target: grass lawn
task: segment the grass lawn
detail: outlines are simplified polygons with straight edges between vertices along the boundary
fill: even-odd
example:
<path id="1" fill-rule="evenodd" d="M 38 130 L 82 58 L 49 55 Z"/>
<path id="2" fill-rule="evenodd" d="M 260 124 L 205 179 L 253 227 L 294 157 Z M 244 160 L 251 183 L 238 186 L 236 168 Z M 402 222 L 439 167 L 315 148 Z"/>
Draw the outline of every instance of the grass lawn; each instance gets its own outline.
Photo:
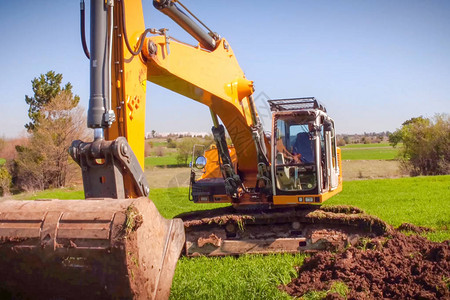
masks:
<path id="1" fill-rule="evenodd" d="M 183 257 L 178 262 L 172 289 L 171 299 L 291 299 L 276 289 L 277 285 L 287 282 L 296 275 L 293 266 L 300 265 L 305 256 L 300 254 L 292 256 L 288 255 L 250 256 L 218 258 L 200 258 L 190 259 Z M 344 182 L 344 191 L 340 194 L 327 201 L 326 205 L 335 204 L 346 204 L 358 206 L 371 214 L 376 215 L 393 225 L 397 226 L 404 222 L 408 222 L 437 229 L 437 231 L 428 235 L 431 240 L 441 241 L 450 238 L 450 197 L 448 193 L 450 186 L 450 176 L 424 177 L 358 181 Z M 177 188 L 173 189 L 153 189 L 151 197 L 162 214 L 166 217 L 170 218 L 183 211 L 212 208 L 220 205 L 204 205 L 198 207 L 192 203 L 186 203 L 188 188 Z M 314 299 L 319 294 L 312 293 L 307 299 Z"/>
<path id="2" fill-rule="evenodd" d="M 212 258 L 190 258 L 182 257 L 178 262 L 172 288 L 171 299 L 291 299 L 287 295 L 277 290 L 277 285 L 289 282 L 292 277 L 296 276 L 295 266 L 299 266 L 305 257 L 304 253 L 295 255 L 250 255 L 238 257 Z M 422 177 L 373 180 L 345 181 L 343 192 L 327 201 L 325 205 L 338 204 L 346 204 L 358 206 L 370 214 L 376 215 L 394 226 L 407 222 L 436 229 L 436 232 L 427 235 L 431 240 L 440 241 L 450 239 L 450 198 L 449 194 L 450 184 L 450 175 Z M 167 189 L 152 189 L 150 195 L 161 214 L 167 218 L 171 218 L 183 212 L 204 209 L 210 209 L 227 204 L 206 204 L 198 205 L 188 201 L 188 188 L 171 188 Z M 62 190 L 55 195 L 55 191 L 47 193 L 48 198 L 74 198 L 78 191 Z M 33 196 L 39 198 L 45 198 L 44 194 L 38 193 Z M 313 293 L 310 297 L 303 297 L 307 299 L 316 299 L 317 295 Z M 71 196 L 65 197 L 64 193 Z"/>
<path id="3" fill-rule="evenodd" d="M 84 199 L 84 191 L 79 188 L 71 188 L 51 189 L 35 192 L 30 192 L 18 194 L 13 196 L 13 199 L 18 200 L 26 200 L 49 199 L 72 200 Z"/>
<path id="4" fill-rule="evenodd" d="M 432 228 L 437 231 L 428 235 L 430 239 L 438 241 L 450 239 L 450 175 L 438 176 L 411 177 L 391 179 L 344 181 L 343 191 L 326 202 L 325 205 L 345 204 L 360 207 L 368 213 L 379 217 L 394 226 L 407 222 Z M 178 188 L 155 188 L 150 191 L 150 197 L 154 202 L 161 214 L 167 218 L 172 218 L 181 213 L 190 211 L 210 209 L 226 206 L 229 204 L 195 204 L 188 200 L 188 188 L 183 186 Z M 24 193 L 13 196 L 16 200 L 55 199 L 84 199 L 84 192 L 78 188 L 65 188 L 48 190 L 32 193 Z"/>
<path id="5" fill-rule="evenodd" d="M 398 153 L 398 148 L 394 148 L 388 144 L 351 144 L 346 146 L 340 147 L 342 151 L 342 159 L 345 160 L 390 160 L 395 159 Z"/>
<path id="6" fill-rule="evenodd" d="M 428 235 L 433 240 L 442 241 L 450 238 L 450 175 L 441 176 L 408 177 L 404 178 L 348 181 L 344 181 L 343 191 L 326 202 L 325 205 L 345 204 L 360 207 L 368 213 L 379 217 L 394 226 L 398 226 L 402 223 L 407 222 L 432 228 L 438 231 Z M 152 189 L 149 196 L 154 202 L 161 214 L 167 218 L 171 218 L 183 212 L 215 208 L 228 205 L 229 204 L 198 204 L 188 201 L 188 188 L 180 187 L 181 188 L 158 189 Z"/>
<path id="7" fill-rule="evenodd" d="M 394 226 L 398 226 L 402 223 L 407 222 L 412 223 L 416 225 L 430 227 L 437 231 L 426 236 L 432 240 L 439 241 L 450 239 L 450 175 L 446 176 L 434 176 L 391 179 L 385 179 L 354 181 L 344 181 L 343 192 L 327 201 L 324 205 L 339 204 L 344 204 L 353 205 L 362 208 L 369 214 L 375 215 Z"/>
<path id="8" fill-rule="evenodd" d="M 291 297 L 277 289 L 277 285 L 289 283 L 291 279 L 298 274 L 293 266 L 300 266 L 306 256 L 305 254 L 289 255 L 250 255 L 238 257 L 210 258 L 205 257 L 191 258 L 182 257 L 178 262 L 171 291 L 171 299 L 275 299 L 292 299 Z"/>

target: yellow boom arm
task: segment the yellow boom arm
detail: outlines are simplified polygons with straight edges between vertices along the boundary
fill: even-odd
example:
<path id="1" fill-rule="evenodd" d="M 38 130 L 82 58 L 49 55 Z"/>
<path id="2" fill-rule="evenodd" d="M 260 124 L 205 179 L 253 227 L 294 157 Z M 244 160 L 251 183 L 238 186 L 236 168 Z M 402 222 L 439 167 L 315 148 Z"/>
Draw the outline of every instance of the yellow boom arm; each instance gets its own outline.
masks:
<path id="1" fill-rule="evenodd" d="M 240 170 L 244 175 L 244 180 L 249 183 L 255 184 L 257 169 L 257 154 L 252 135 L 251 95 L 253 91 L 253 83 L 245 78 L 244 74 L 238 63 L 232 48 L 224 38 L 220 39 L 213 50 L 207 50 L 199 46 L 194 46 L 183 43 L 166 36 L 161 32 L 157 35 L 143 39 L 144 25 L 141 0 L 129 0 L 124 2 L 115 11 L 115 21 L 125 26 L 117 26 L 114 33 L 112 87 L 113 85 L 112 107 L 116 108 L 117 121 L 106 132 L 106 139 L 111 140 L 121 136 L 126 137 L 142 167 L 144 154 L 145 102 L 146 80 L 150 81 L 208 106 L 213 115 L 218 115 L 227 129 L 235 147 Z M 133 52 L 141 46 L 142 50 L 138 55 L 134 55 L 127 49 L 127 36 Z"/>

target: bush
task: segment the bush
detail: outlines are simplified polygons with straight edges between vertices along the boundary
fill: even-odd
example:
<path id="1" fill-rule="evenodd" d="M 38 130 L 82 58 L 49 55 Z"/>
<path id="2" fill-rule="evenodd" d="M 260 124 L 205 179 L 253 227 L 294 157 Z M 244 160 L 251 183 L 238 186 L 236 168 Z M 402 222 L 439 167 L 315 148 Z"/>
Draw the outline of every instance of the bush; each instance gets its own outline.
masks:
<path id="1" fill-rule="evenodd" d="M 167 141 L 167 147 L 170 148 L 175 148 L 177 147 L 177 143 L 171 138 L 168 138 Z"/>
<path id="2" fill-rule="evenodd" d="M 391 145 L 395 147 L 401 142 L 404 143 L 399 153 L 401 160 L 402 167 L 408 171 L 412 176 L 423 175 L 439 175 L 450 174 L 450 116 L 446 114 L 438 115 L 431 119 L 421 117 L 413 118 L 403 123 L 401 128 L 397 130 L 389 136 L 389 141 Z"/>
<path id="3" fill-rule="evenodd" d="M 212 140 L 208 139 L 202 140 L 198 138 L 193 138 L 187 137 L 182 139 L 178 144 L 177 142 L 177 148 L 178 152 L 177 159 L 178 164 L 182 164 L 187 165 L 189 159 L 192 155 L 192 150 L 193 152 L 194 145 L 203 145 L 206 147 L 196 147 L 196 153 L 194 153 L 195 158 L 196 157 L 202 155 L 204 150 L 211 145 L 212 141 Z"/>
<path id="4" fill-rule="evenodd" d="M 144 155 L 145 157 L 149 157 L 151 155 L 151 151 L 153 147 L 153 142 L 147 142 L 145 145 L 144 151 Z"/>
<path id="5" fill-rule="evenodd" d="M 10 190 L 11 183 L 12 181 L 12 177 L 8 170 L 7 171 L 6 167 L 2 166 L 0 169 L 0 194 L 1 196 L 5 196 L 9 194 Z"/>
<path id="6" fill-rule="evenodd" d="M 164 147 L 159 146 L 159 148 L 158 146 L 155 152 L 156 156 L 160 157 L 164 156 L 165 152 L 165 151 Z"/>

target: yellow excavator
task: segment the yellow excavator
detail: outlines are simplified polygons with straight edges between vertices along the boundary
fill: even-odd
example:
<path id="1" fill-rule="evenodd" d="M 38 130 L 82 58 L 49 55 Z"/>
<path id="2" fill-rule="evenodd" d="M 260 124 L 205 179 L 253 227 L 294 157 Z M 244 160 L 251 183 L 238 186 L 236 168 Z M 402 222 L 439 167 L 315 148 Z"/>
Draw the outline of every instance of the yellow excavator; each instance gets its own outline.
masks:
<path id="1" fill-rule="evenodd" d="M 264 133 L 253 99 L 253 82 L 246 78 L 229 43 L 207 27 L 178 0 L 153 0 L 154 7 L 171 18 L 198 41 L 198 45 L 190 45 L 179 41 L 168 35 L 167 29 L 145 29 L 141 0 L 90 0 L 90 45 L 89 50 L 84 35 L 85 0 L 81 0 L 82 45 L 90 63 L 90 95 L 87 124 L 94 130 L 93 142 L 74 141 L 69 150 L 71 156 L 81 167 L 86 200 L 5 201 L 0 204 L 0 295 L 28 299 L 165 299 L 169 297 L 172 278 L 179 255 L 236 255 L 248 253 L 296 252 L 322 249 L 353 240 L 366 227 L 367 231 L 377 229 L 373 223 L 368 224 L 354 211 L 320 209 L 316 206 L 342 190 L 341 151 L 336 146 L 334 122 L 328 115 L 324 106 L 313 97 L 269 100 L 272 113 L 272 135 Z M 211 112 L 215 144 L 193 162 L 190 180 L 190 199 L 197 203 L 231 203 L 231 207 L 187 214 L 171 220 L 164 219 L 149 198 L 149 186 L 144 175 L 145 98 L 147 80 L 208 106 Z M 233 143 L 227 146 L 226 129 Z"/>

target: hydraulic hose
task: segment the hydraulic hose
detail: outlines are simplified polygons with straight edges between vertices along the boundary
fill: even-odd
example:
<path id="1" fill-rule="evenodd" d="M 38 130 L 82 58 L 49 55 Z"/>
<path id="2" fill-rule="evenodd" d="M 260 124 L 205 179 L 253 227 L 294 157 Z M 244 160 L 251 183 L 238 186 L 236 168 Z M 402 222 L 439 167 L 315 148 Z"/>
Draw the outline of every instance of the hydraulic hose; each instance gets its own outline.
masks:
<path id="1" fill-rule="evenodd" d="M 118 0 L 121 4 L 121 11 L 123 26 L 124 41 L 129 52 L 134 56 L 139 55 L 142 50 L 144 44 L 145 38 L 146 35 L 151 32 L 151 29 L 146 29 L 142 34 L 139 41 L 139 46 L 138 48 L 135 52 L 130 45 L 127 34 L 125 13 L 125 9 L 124 0 Z"/>
<path id="2" fill-rule="evenodd" d="M 80 29 L 82 45 L 84 52 L 87 58 L 90 59 L 90 54 L 87 46 L 85 32 L 85 2 L 86 1 L 82 0 L 80 2 Z"/>

